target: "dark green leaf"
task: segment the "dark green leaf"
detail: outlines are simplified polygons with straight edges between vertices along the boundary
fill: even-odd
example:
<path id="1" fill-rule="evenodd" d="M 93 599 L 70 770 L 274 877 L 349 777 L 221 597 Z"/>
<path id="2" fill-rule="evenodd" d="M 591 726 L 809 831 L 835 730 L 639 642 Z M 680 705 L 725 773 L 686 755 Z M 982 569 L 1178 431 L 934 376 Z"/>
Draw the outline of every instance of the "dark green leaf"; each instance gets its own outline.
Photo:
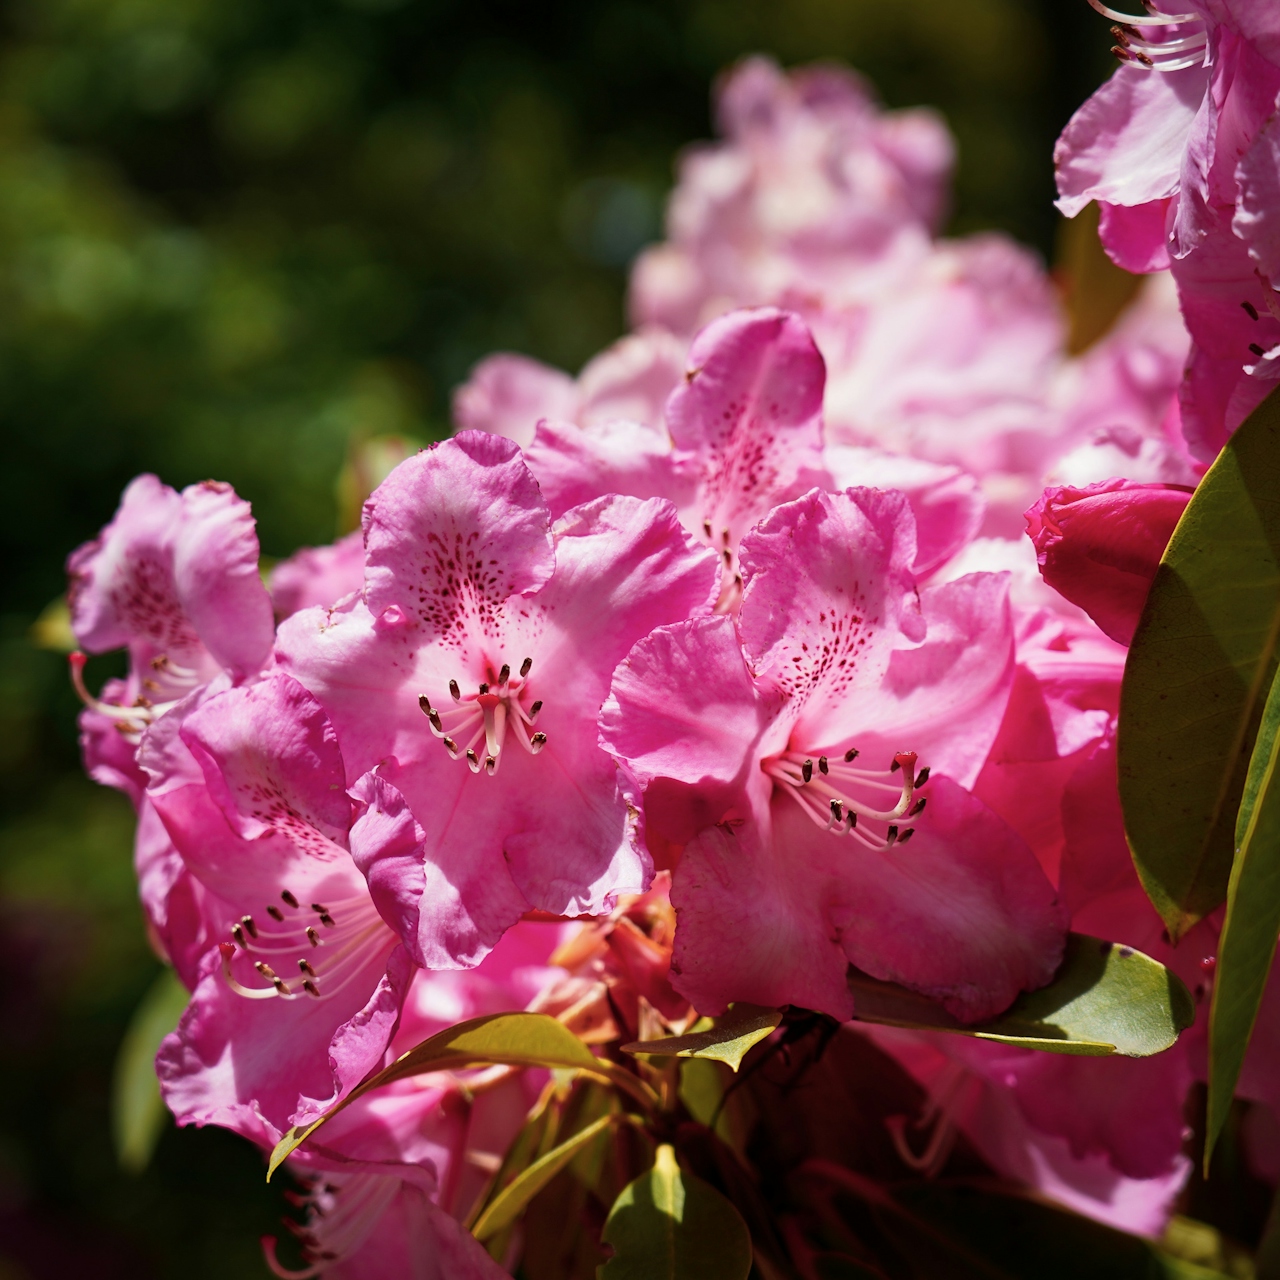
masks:
<path id="1" fill-rule="evenodd" d="M 752 1265 L 752 1250 L 749 1232 L 734 1206 L 715 1189 L 679 1168 L 672 1146 L 659 1146 L 653 1168 L 629 1184 L 614 1202 L 601 1237 L 615 1252 L 599 1271 L 599 1280 L 746 1280 Z"/>
<path id="2" fill-rule="evenodd" d="M 1143 885 L 1175 940 L 1225 900 L 1232 861 L 1234 824 L 1280 634 L 1280 391 L 1274 391 L 1237 431 L 1199 485 L 1165 552 L 1129 653 L 1122 688 L 1119 739 L 1119 781 L 1128 838 Z"/>
<path id="3" fill-rule="evenodd" d="M 489 1065 L 564 1068 L 601 1076 L 631 1093 L 646 1106 L 653 1102 L 646 1087 L 632 1075 L 595 1056 L 586 1045 L 555 1018 L 539 1013 L 512 1013 L 486 1016 L 463 1022 L 424 1041 L 352 1091 L 346 1099 L 305 1129 L 291 1129 L 272 1151 L 267 1179 L 298 1146 L 332 1117 L 367 1092 L 400 1079 L 429 1072 L 465 1069 Z"/>
<path id="4" fill-rule="evenodd" d="M 781 1023 L 781 1010 L 746 1004 L 735 1004 L 708 1029 L 674 1037 L 630 1043 L 622 1046 L 624 1051 L 634 1054 L 703 1058 L 724 1062 L 736 1072 L 747 1052 L 776 1029 Z"/>
<path id="5" fill-rule="evenodd" d="M 1271 687 L 1252 757 L 1237 821 L 1235 857 L 1228 888 L 1227 911 L 1219 943 L 1209 1028 L 1209 1060 L 1205 1163 L 1207 1170 L 1213 1147 L 1227 1117 L 1236 1084 L 1256 1019 L 1280 932 L 1280 744 L 1280 683 L 1277 679 Z"/>
<path id="6" fill-rule="evenodd" d="M 515 1221 L 530 1200 L 584 1149 L 619 1120 L 616 1115 L 606 1115 L 557 1146 L 534 1162 L 498 1193 L 477 1220 L 472 1232 L 477 1239 L 485 1240 Z"/>
<path id="7" fill-rule="evenodd" d="M 166 1113 L 160 1094 L 154 1063 L 161 1040 L 175 1028 L 190 996 L 171 969 L 165 969 L 151 986 L 133 1014 L 117 1055 L 113 1085 L 112 1126 L 118 1160 L 124 1171 L 140 1174 L 148 1165 L 164 1125 Z"/>
<path id="8" fill-rule="evenodd" d="M 1194 1019 L 1195 1009 L 1189 993 L 1174 973 L 1141 952 L 1078 934 L 1070 934 L 1063 961 L 1051 984 L 1020 997 L 1005 1013 L 988 1022 L 969 1025 L 960 1023 L 926 997 L 851 969 L 849 981 L 855 998 L 855 1019 L 893 1025 L 947 1031 L 1024 1047 L 1065 1054 L 1146 1057 L 1168 1048 Z"/>

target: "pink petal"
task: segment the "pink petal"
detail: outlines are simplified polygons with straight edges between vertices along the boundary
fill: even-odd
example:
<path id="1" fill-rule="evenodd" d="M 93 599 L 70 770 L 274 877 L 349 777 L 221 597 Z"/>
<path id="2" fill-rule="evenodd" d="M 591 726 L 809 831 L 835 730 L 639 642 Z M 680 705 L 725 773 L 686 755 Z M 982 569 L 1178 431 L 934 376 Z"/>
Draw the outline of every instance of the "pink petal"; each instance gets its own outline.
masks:
<path id="1" fill-rule="evenodd" d="M 800 811 L 780 800 L 772 806 L 770 836 L 753 822 L 709 828 L 685 848 L 671 894 L 679 920 L 672 966 L 674 986 L 700 1009 L 718 1010 L 733 999 L 769 1004 L 793 1003 L 846 1018 L 853 1003 L 843 978 L 847 960 L 877 977 L 904 983 L 937 999 L 958 1017 L 974 1021 L 1001 1011 L 1022 991 L 1047 983 L 1060 959 L 1066 917 L 1026 844 L 980 803 L 947 778 L 929 780 L 929 808 L 910 845 L 884 853 L 869 852 L 812 824 Z"/>
<path id="2" fill-rule="evenodd" d="M 275 636 L 271 602 L 259 573 L 259 545 L 249 504 L 237 496 L 229 484 L 208 480 L 183 490 L 183 514 L 174 539 L 173 579 L 185 611 L 205 646 L 222 667 L 238 680 L 259 671 L 265 663 Z"/>
<path id="3" fill-rule="evenodd" d="M 521 355 L 500 353 L 487 357 L 474 367 L 467 382 L 455 390 L 453 400 L 453 420 L 457 431 L 479 430 L 503 436 L 523 446 L 531 441 L 537 422 L 545 417 L 575 420 L 580 398 L 573 379 L 563 372 Z"/>
<path id="4" fill-rule="evenodd" d="M 536 477 L 553 519 L 563 515 L 568 509 L 610 493 L 669 499 L 680 506 L 692 500 L 695 483 L 674 457 L 668 437 L 654 430 L 629 421 L 610 421 L 588 428 L 546 420 L 539 423 L 533 443 L 526 449 L 526 461 Z"/>
<path id="5" fill-rule="evenodd" d="M 734 543 L 757 517 L 803 485 L 808 474 L 821 468 L 821 409 L 826 370 L 808 329 L 796 315 L 767 308 L 732 313 L 712 323 L 699 334 L 690 350 L 684 383 L 672 394 L 667 406 L 667 422 L 676 446 L 693 454 L 702 477 L 699 489 L 700 518 L 710 522 L 715 534 L 727 528 Z"/>
<path id="6" fill-rule="evenodd" d="M 316 606 L 330 606 L 363 587 L 364 551 L 362 531 L 356 530 L 329 546 L 301 549 L 274 567 L 269 580 L 271 597 L 277 618 L 284 619 L 305 608 Z"/>
<path id="7" fill-rule="evenodd" d="M 1142 204 L 1130 206 L 1100 202 L 1099 235 L 1109 257 L 1124 270 L 1141 275 L 1169 268 L 1168 230 L 1169 200 L 1154 200 Z"/>
<path id="8" fill-rule="evenodd" d="M 667 839 L 684 844 L 700 830 L 719 821 L 731 807 L 743 804 L 748 786 L 768 795 L 768 784 L 756 766 L 757 745 L 771 717 L 754 688 L 730 619 L 716 616 L 657 629 L 633 648 L 614 674 L 612 688 L 600 714 L 600 741 L 643 790 L 646 821 Z"/>
<path id="9" fill-rule="evenodd" d="M 375 617 L 392 608 L 421 628 L 423 640 L 481 629 L 508 597 L 533 591 L 552 575 L 554 561 L 545 503 L 516 446 L 503 438 L 470 431 L 421 452 L 398 466 L 375 492 L 365 507 L 366 603 Z M 433 577 L 431 590 L 418 586 L 425 572 Z"/>
<path id="10" fill-rule="evenodd" d="M 1074 217 L 1093 198 L 1111 204 L 1133 206 L 1168 197 L 1175 192 L 1191 126 L 1208 89 L 1209 69 L 1197 67 L 1156 75 L 1132 66 L 1123 66 L 1077 110 L 1059 138 L 1054 155 L 1059 194 L 1058 206 L 1067 217 Z"/>
<path id="11" fill-rule="evenodd" d="M 667 330 L 656 327 L 644 327 L 612 344 L 583 367 L 577 383 L 581 406 L 575 421 L 586 427 L 618 420 L 626 420 L 657 428 L 662 425 L 665 402 L 684 374 L 687 344 Z M 542 416 L 554 418 L 562 415 L 549 412 Z"/>
<path id="12" fill-rule="evenodd" d="M 1263 275 L 1273 281 L 1280 277 L 1280 116 L 1273 116 L 1245 152 L 1236 171 L 1239 188 L 1239 196 L 1232 225 L 1233 231 L 1248 247 L 1250 256 Z"/>
<path id="13" fill-rule="evenodd" d="M 1183 487 L 1138 484 L 1114 479 L 1079 489 L 1064 486 L 1046 490 L 1040 501 L 1027 512 L 1028 534 L 1034 544 L 1045 581 L 1072 602 L 1085 609 L 1109 637 L 1126 646 L 1132 638 L 1162 554 L 1192 493 Z"/>
<path id="14" fill-rule="evenodd" d="M 203 702 L 185 717 L 180 733 L 202 766 L 206 785 L 232 827 L 247 840 L 271 833 L 283 836 L 323 857 L 332 856 L 331 842 L 345 842 L 351 814 L 345 790 L 343 761 L 335 732 L 319 703 L 292 676 L 276 671 L 255 685 L 229 690 Z"/>
<path id="15" fill-rule="evenodd" d="M 854 486 L 901 491 L 906 496 L 916 521 L 917 553 L 911 569 L 922 579 L 946 562 L 976 535 L 984 517 L 986 502 L 977 479 L 958 468 L 872 448 L 830 444 L 824 451 L 824 461 L 838 491 Z"/>

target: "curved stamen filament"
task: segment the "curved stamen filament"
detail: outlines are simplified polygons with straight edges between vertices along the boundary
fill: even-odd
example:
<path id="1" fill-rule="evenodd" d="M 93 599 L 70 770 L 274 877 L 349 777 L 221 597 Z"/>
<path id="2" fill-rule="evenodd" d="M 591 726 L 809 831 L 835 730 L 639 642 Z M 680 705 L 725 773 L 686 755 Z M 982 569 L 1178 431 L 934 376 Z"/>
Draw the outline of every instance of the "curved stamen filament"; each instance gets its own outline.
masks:
<path id="1" fill-rule="evenodd" d="M 1158 27 L 1201 22 L 1199 15 L 1192 13 L 1177 15 L 1169 15 L 1151 12 L 1139 15 L 1125 13 L 1112 9 L 1100 0 L 1087 0 L 1091 7 L 1103 16 L 1115 22 L 1132 27 Z"/>
<path id="2" fill-rule="evenodd" d="M 527 678 L 534 662 L 527 656 L 520 666 L 518 676 L 513 676 L 510 664 L 503 662 L 493 682 L 480 682 L 476 694 L 464 693 L 457 679 L 449 680 L 449 692 L 456 706 L 444 712 L 434 705 L 427 694 L 419 695 L 419 706 L 426 716 L 433 735 L 441 740 L 452 758 L 464 757 L 472 773 L 484 772 L 492 777 L 499 768 L 508 733 L 530 754 L 538 754 L 546 744 L 546 734 L 533 728 L 543 704 L 537 699 L 525 708 L 521 697 L 527 693 Z"/>
<path id="3" fill-rule="evenodd" d="M 122 732 L 140 733 L 173 703 L 155 705 L 141 698 L 132 706 L 108 703 L 90 694 L 83 680 L 83 672 L 87 659 L 84 653 L 76 651 L 68 656 L 72 686 L 86 707 L 115 721 Z"/>
<path id="4" fill-rule="evenodd" d="M 896 754 L 889 770 L 878 772 L 850 767 L 858 752 L 847 752 L 843 758 L 789 750 L 761 762 L 764 772 L 801 807 L 814 823 L 835 834 L 851 834 L 869 849 L 883 850 L 911 839 L 913 828 L 902 829 L 900 820 L 918 815 L 925 807 L 925 799 L 915 797 L 915 791 L 928 780 L 928 768 L 915 775 L 916 754 L 908 751 Z M 864 796 L 866 788 L 898 793 L 897 802 L 890 807 Z M 859 819 L 886 824 L 883 836 L 859 826 Z"/>

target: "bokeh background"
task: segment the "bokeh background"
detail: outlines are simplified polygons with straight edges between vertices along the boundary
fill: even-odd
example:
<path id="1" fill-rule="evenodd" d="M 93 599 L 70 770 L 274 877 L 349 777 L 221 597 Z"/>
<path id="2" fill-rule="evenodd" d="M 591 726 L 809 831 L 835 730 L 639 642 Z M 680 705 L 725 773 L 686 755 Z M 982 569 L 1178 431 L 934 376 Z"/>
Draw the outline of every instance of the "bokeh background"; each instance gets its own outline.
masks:
<path id="1" fill-rule="evenodd" d="M 0 1279 L 265 1277 L 257 1237 L 278 1230 L 282 1191 L 264 1186 L 261 1157 L 226 1132 L 167 1130 L 141 1176 L 119 1170 L 109 1123 L 112 1067 L 131 1014 L 160 969 L 145 944 L 130 868 L 131 816 L 126 800 L 81 778 L 64 657 L 39 647 L 37 620 L 61 591 L 64 556 L 109 518 L 125 481 L 145 468 L 177 487 L 209 476 L 228 480 L 253 503 L 267 555 L 333 538 L 340 517 L 335 482 L 353 440 L 396 431 L 427 439 L 447 431 L 449 393 L 477 358 L 498 347 L 523 351 L 573 370 L 623 330 L 626 267 L 640 246 L 658 237 L 676 150 L 711 133 L 709 90 L 715 74 L 746 52 L 765 51 L 787 64 L 828 56 L 866 72 L 892 107 L 931 103 L 944 111 L 960 145 L 952 231 L 1002 228 L 1053 257 L 1051 144 L 1072 110 L 1109 72 L 1107 25 L 1080 0 L 399 0 L 4 0 L 0 5 Z M 103 658 L 89 668 L 94 686 L 113 670 Z"/>

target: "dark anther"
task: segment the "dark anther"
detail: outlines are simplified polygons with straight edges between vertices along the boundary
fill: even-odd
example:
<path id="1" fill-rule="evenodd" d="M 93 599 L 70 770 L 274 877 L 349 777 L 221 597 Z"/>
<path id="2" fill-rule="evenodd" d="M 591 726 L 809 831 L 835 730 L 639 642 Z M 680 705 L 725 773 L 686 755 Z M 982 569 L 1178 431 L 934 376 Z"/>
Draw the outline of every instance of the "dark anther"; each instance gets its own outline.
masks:
<path id="1" fill-rule="evenodd" d="M 886 846 L 891 846 L 899 839 L 899 828 L 895 825 L 890 825 L 887 831 Z"/>
<path id="2" fill-rule="evenodd" d="M 277 907 L 269 904 L 266 908 L 267 913 L 278 922 L 283 922 L 283 912 Z"/>
<path id="3" fill-rule="evenodd" d="M 246 915 L 241 918 L 241 923 L 252 938 L 257 938 L 258 934 L 256 925 L 251 916 Z"/>
<path id="4" fill-rule="evenodd" d="M 461 702 L 460 688 L 456 679 L 449 680 L 449 690 L 451 695 L 455 702 Z"/>
<path id="5" fill-rule="evenodd" d="M 925 767 L 920 771 L 915 780 L 914 787 L 919 788 L 923 786 L 928 780 L 931 772 L 930 767 Z"/>
<path id="6" fill-rule="evenodd" d="M 264 977 L 268 979 L 274 979 L 276 975 L 270 966 L 264 962 L 260 961 L 254 964 L 255 969 Z"/>
<path id="7" fill-rule="evenodd" d="M 481 682 L 478 687 L 478 692 L 483 695 L 488 693 L 490 687 L 487 682 Z"/>
<path id="8" fill-rule="evenodd" d="M 335 927 L 335 921 L 327 912 L 320 915 L 320 919 L 321 923 L 328 927 Z"/>
<path id="9" fill-rule="evenodd" d="M 819 756 L 818 767 L 820 772 L 825 775 L 829 773 L 828 764 L 828 760 L 826 756 Z"/>
<path id="10" fill-rule="evenodd" d="M 314 947 L 320 945 L 320 940 L 317 932 L 314 927 L 309 926 L 306 930 L 306 935 L 310 943 Z"/>
<path id="11" fill-rule="evenodd" d="M 709 539 L 712 537 L 712 526 L 709 520 L 704 519 L 703 526 L 705 536 Z"/>
<path id="12" fill-rule="evenodd" d="M 541 700 L 535 700 L 530 707 L 529 715 L 531 720 L 536 718 L 540 711 L 543 704 Z"/>
<path id="13" fill-rule="evenodd" d="M 313 902 L 310 904 L 312 910 L 319 914 L 323 914 L 327 912 L 327 908 L 322 904 Z"/>
<path id="14" fill-rule="evenodd" d="M 287 890 L 281 892 L 281 899 L 289 906 L 293 908 L 298 908 L 299 904 L 295 896 Z"/>
<path id="15" fill-rule="evenodd" d="M 927 798 L 921 797 L 911 809 L 907 816 L 910 817 L 915 817 L 925 810 L 927 802 Z"/>
<path id="16" fill-rule="evenodd" d="M 433 709 L 427 695 L 423 694 L 419 698 L 419 706 L 423 713 L 430 717 L 432 714 Z"/>
<path id="17" fill-rule="evenodd" d="M 244 938 L 244 934 L 241 925 L 237 923 L 233 925 L 230 931 L 235 942 L 243 949 L 247 949 L 247 945 Z"/>
<path id="18" fill-rule="evenodd" d="M 830 809 L 832 817 L 837 823 L 842 821 L 844 815 L 843 806 L 840 800 L 833 798 L 830 802 Z"/>
<path id="19" fill-rule="evenodd" d="M 846 763 L 850 763 L 857 758 L 859 752 L 856 748 L 852 748 L 845 752 L 844 759 Z"/>
<path id="20" fill-rule="evenodd" d="M 897 757 L 895 757 L 891 763 L 889 770 L 892 773 L 898 771 L 901 766 Z"/>
<path id="21" fill-rule="evenodd" d="M 909 828 L 900 835 L 897 842 L 899 846 L 906 843 L 914 834 L 914 828 Z"/>
<path id="22" fill-rule="evenodd" d="M 1255 321 L 1259 320 L 1259 313 L 1252 303 L 1246 300 L 1241 302 L 1241 306 L 1251 319 Z"/>
<path id="23" fill-rule="evenodd" d="M 850 832 L 857 826 L 857 813 L 852 809 L 850 809 L 847 815 Z"/>
<path id="24" fill-rule="evenodd" d="M 546 733 L 538 732 L 533 735 L 530 741 L 533 750 L 535 754 L 541 750 L 546 745 L 547 737 Z"/>
<path id="25" fill-rule="evenodd" d="M 1255 343 L 1250 343 L 1248 347 L 1249 351 L 1259 358 L 1264 357 L 1266 353 L 1264 348 Z"/>
<path id="26" fill-rule="evenodd" d="M 504 663 L 500 669 L 498 679 L 499 685 L 504 685 L 508 683 L 510 678 L 510 668 L 509 664 Z"/>
<path id="27" fill-rule="evenodd" d="M 520 675 L 522 678 L 527 677 L 531 669 L 533 662 L 532 657 L 526 657 L 523 662 L 520 668 Z"/>
<path id="28" fill-rule="evenodd" d="M 813 760 L 807 759 L 803 762 L 801 770 L 803 782 L 807 784 L 811 781 L 813 773 Z"/>
<path id="29" fill-rule="evenodd" d="M 304 958 L 299 958 L 297 963 L 300 971 L 305 974 L 315 977 L 315 972 L 310 963 Z"/>
<path id="30" fill-rule="evenodd" d="M 314 997 L 319 998 L 320 994 L 316 985 L 309 978 L 303 982 L 303 987 L 306 992 Z"/>

